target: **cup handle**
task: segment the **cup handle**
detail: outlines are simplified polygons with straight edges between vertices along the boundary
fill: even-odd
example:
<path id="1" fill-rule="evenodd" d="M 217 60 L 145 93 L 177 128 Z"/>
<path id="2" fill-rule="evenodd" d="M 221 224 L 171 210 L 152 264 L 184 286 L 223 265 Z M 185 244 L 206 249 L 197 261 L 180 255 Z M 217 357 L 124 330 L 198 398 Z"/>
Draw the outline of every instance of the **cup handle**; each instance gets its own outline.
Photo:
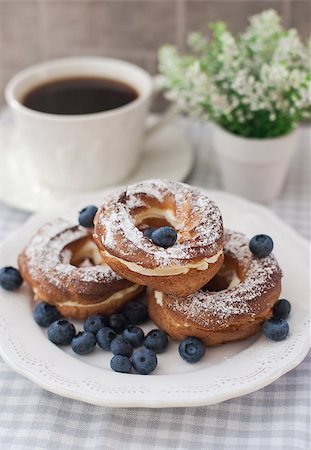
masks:
<path id="1" fill-rule="evenodd" d="M 151 121 L 153 123 L 147 123 L 145 133 L 145 138 L 148 138 L 156 132 L 166 125 L 176 116 L 177 110 L 175 103 L 169 105 L 165 111 L 156 119 Z M 152 101 L 157 94 L 163 90 L 163 75 L 155 75 L 153 78 L 153 88 Z"/>

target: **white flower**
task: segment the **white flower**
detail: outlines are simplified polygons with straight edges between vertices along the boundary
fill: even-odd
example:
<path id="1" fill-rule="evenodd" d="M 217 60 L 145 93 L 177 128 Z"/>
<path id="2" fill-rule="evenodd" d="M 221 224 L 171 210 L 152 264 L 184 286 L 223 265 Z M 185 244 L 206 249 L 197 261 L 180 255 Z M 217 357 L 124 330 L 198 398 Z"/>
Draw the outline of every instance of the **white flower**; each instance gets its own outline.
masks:
<path id="1" fill-rule="evenodd" d="M 273 126 L 280 127 L 280 121 L 287 117 L 283 126 L 309 115 L 311 110 L 310 59 L 310 49 L 301 42 L 296 30 L 284 30 L 279 16 L 274 10 L 268 10 L 250 18 L 250 24 L 244 33 L 234 38 L 222 22 L 213 26 L 214 37 L 209 41 L 197 32 L 189 36 L 190 45 L 197 55 L 180 56 L 174 47 L 165 46 L 159 52 L 160 70 L 165 76 L 166 82 L 170 97 L 176 100 L 181 109 L 200 117 L 208 117 L 215 121 L 224 120 L 243 130 L 243 124 L 254 121 L 266 113 L 266 121 L 263 126 L 270 127 L 266 134 L 273 133 Z"/>

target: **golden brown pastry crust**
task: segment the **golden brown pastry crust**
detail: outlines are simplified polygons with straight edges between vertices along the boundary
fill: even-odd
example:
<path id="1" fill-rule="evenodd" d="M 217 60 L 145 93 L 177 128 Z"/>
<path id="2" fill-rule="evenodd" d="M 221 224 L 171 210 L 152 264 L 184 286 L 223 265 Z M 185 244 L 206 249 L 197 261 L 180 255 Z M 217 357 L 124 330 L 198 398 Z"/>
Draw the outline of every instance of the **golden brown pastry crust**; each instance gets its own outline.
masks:
<path id="1" fill-rule="evenodd" d="M 94 238 L 106 263 L 115 271 L 133 282 L 156 288 L 183 296 L 195 291 L 204 285 L 216 272 L 222 264 L 223 232 L 222 218 L 217 206 L 200 190 L 181 183 L 158 180 L 149 180 L 129 187 L 110 196 L 99 209 L 94 221 Z M 165 249 L 154 244 L 151 240 L 144 236 L 141 230 L 146 225 L 159 225 L 164 224 L 170 224 L 176 229 L 178 237 L 176 242 L 172 247 Z M 190 267 L 182 273 L 184 266 L 198 265 L 206 261 L 203 270 Z"/>
<path id="2" fill-rule="evenodd" d="M 103 264 L 91 233 L 86 229 L 62 219 L 58 219 L 42 226 L 19 256 L 18 260 L 19 268 L 24 279 L 31 287 L 34 292 L 35 300 L 43 300 L 56 306 L 59 311 L 66 316 L 80 319 L 85 318 L 92 314 L 110 314 L 132 299 L 143 290 L 142 286 L 136 285 L 114 273 L 109 267 Z M 94 250 L 96 259 L 95 265 L 77 267 L 71 263 L 80 253 L 92 257 Z"/>
<path id="3" fill-rule="evenodd" d="M 194 336 L 199 338 L 208 346 L 244 339 L 258 332 L 264 320 L 271 317 L 273 307 L 279 297 L 281 290 L 281 271 L 273 254 L 263 259 L 255 258 L 248 249 L 248 240 L 243 234 L 226 231 L 224 250 L 226 267 L 235 270 L 241 282 L 230 289 L 217 292 L 199 291 L 187 297 L 182 298 L 148 289 L 148 305 L 150 318 L 174 339 L 181 340 L 188 336 Z"/>

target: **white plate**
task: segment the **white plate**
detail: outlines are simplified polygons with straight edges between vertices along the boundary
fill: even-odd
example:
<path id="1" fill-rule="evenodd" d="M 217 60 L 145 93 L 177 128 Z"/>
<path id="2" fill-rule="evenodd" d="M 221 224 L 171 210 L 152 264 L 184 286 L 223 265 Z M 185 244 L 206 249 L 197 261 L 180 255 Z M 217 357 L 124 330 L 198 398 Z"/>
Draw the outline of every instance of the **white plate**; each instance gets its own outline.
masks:
<path id="1" fill-rule="evenodd" d="M 218 204 L 223 214 L 225 226 L 244 232 L 250 236 L 262 232 L 271 235 L 275 242 L 275 253 L 284 272 L 282 295 L 292 302 L 292 311 L 289 319 L 290 333 L 286 340 L 278 343 L 270 341 L 261 335 L 239 342 L 208 349 L 203 360 L 192 365 L 182 361 L 177 352 L 177 344 L 170 343 L 169 350 L 159 356 L 159 363 L 155 373 L 148 376 L 116 373 L 109 369 L 110 354 L 98 349 L 90 355 L 79 357 L 69 349 L 58 348 L 47 339 L 45 330 L 39 327 L 32 318 L 32 295 L 26 285 L 14 294 L 0 290 L 0 347 L 3 358 L 12 368 L 47 390 L 63 396 L 103 406 L 124 407 L 166 407 L 207 405 L 252 392 L 266 386 L 299 364 L 305 357 L 310 346 L 309 337 L 308 246 L 306 242 L 270 212 L 262 207 L 231 195 L 211 190 L 210 195 Z M 99 193 L 60 204 L 55 208 L 44 211 L 31 218 L 19 231 L 1 246 L 0 253 L 0 265 L 16 264 L 17 255 L 31 236 L 42 223 L 58 216 L 75 217 L 78 210 L 86 204 L 100 202 L 104 195 Z M 144 329 L 151 329 L 151 323 Z"/>
<path id="2" fill-rule="evenodd" d="M 71 192 L 49 188 L 38 182 L 34 172 L 26 156 L 25 147 L 10 120 L 2 120 L 0 128 L 1 137 L 0 144 L 1 163 L 0 168 L 0 199 L 15 207 L 30 211 L 35 211 L 73 195 Z M 122 184 L 140 181 L 144 179 L 160 177 L 177 181 L 183 181 L 191 170 L 193 162 L 193 152 L 190 144 L 182 131 L 176 125 L 172 124 L 160 130 L 146 141 L 140 163 L 135 172 Z"/>

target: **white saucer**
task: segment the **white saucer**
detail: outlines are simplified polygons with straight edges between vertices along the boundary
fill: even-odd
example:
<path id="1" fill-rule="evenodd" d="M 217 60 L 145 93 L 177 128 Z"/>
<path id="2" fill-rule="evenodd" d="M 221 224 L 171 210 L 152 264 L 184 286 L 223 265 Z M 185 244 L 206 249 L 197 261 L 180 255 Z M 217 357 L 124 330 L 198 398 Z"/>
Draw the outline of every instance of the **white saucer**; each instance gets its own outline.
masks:
<path id="1" fill-rule="evenodd" d="M 299 364 L 305 357 L 310 347 L 309 301 L 308 244 L 283 222 L 263 207 L 226 193 L 209 191 L 209 195 L 218 205 L 222 213 L 225 227 L 241 231 L 250 236 L 265 232 L 274 238 L 275 252 L 283 272 L 281 296 L 290 300 L 292 309 L 289 320 L 290 333 L 286 340 L 279 342 L 268 341 L 261 333 L 248 339 L 207 349 L 205 357 L 197 364 L 188 364 L 179 357 L 176 343 L 170 342 L 168 350 L 159 356 L 159 363 L 154 373 L 148 376 L 116 373 L 109 368 L 111 353 L 102 351 L 98 348 L 88 355 L 79 357 L 68 347 L 58 348 L 48 340 L 45 329 L 39 327 L 32 318 L 33 295 L 25 282 L 19 291 L 11 292 L 0 289 L 0 354 L 11 367 L 40 386 L 56 394 L 102 406 L 123 407 L 180 407 L 212 404 L 255 391 L 269 384 Z M 38 212 L 0 247 L 0 266 L 16 265 L 17 256 L 41 224 L 56 217 L 66 217 L 76 220 L 78 210 L 86 204 L 99 204 L 108 191 L 89 195 L 64 201 L 53 207 Z M 155 327 L 151 322 L 144 325 L 145 332 Z M 75 323 L 78 329 L 82 329 L 82 323 Z"/>
<path id="2" fill-rule="evenodd" d="M 52 189 L 41 184 L 37 181 L 33 170 L 27 159 L 24 145 L 13 126 L 7 120 L 1 120 L 0 125 L 0 131 L 1 135 L 0 144 L 1 163 L 0 168 L 0 200 L 15 207 L 29 211 L 36 211 L 46 206 L 73 195 L 73 193 L 67 191 Z M 190 143 L 176 125 L 172 124 L 160 130 L 146 141 L 140 164 L 136 171 L 121 184 L 126 184 L 150 178 L 165 178 L 178 181 L 183 181 L 189 173 L 193 162 L 193 153 Z"/>

